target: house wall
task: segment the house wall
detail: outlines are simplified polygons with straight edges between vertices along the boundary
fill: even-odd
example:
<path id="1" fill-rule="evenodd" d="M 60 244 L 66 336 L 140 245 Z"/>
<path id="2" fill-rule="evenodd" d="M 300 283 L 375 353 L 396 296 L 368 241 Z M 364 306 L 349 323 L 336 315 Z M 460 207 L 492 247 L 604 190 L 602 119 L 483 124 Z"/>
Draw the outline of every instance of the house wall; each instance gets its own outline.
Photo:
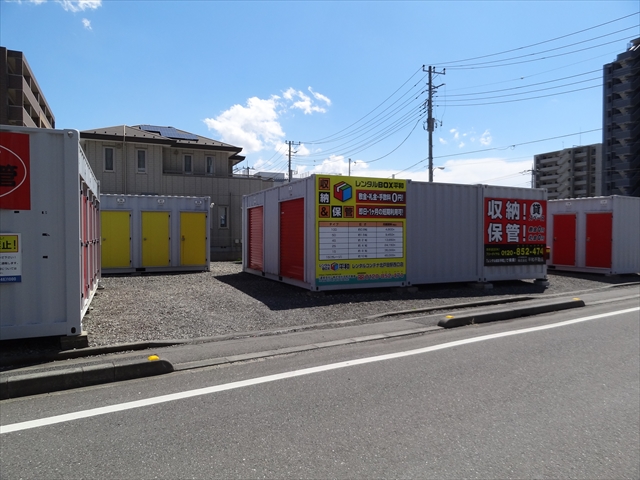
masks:
<path id="1" fill-rule="evenodd" d="M 211 209 L 211 261 L 236 260 L 241 258 L 242 252 L 242 196 L 269 188 L 274 185 L 273 180 L 265 180 L 253 177 L 233 176 L 230 172 L 229 152 L 224 152 L 171 147 L 140 142 L 124 142 L 83 139 L 82 145 L 91 166 L 101 184 L 101 192 L 107 194 L 160 195 L 183 196 L 209 196 L 214 205 Z M 114 172 L 109 172 L 104 169 L 104 147 L 114 148 Z M 140 174 L 137 170 L 137 150 L 146 150 L 146 172 Z M 192 174 L 184 174 L 183 167 L 184 155 L 192 155 Z M 213 174 L 206 174 L 206 156 L 213 157 Z M 226 226 L 222 225 L 220 220 L 226 208 Z"/>

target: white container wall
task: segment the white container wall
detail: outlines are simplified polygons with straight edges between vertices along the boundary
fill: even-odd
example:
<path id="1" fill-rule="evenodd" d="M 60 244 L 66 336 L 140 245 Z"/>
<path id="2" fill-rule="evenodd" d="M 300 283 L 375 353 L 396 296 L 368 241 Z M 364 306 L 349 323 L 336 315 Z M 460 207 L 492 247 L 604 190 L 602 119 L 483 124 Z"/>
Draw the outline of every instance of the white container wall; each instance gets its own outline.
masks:
<path id="1" fill-rule="evenodd" d="M 407 237 L 408 279 L 413 284 L 483 281 L 482 262 L 482 253 L 479 242 L 482 235 L 480 225 L 480 210 L 482 189 L 477 186 L 436 183 L 413 182 L 409 183 L 407 210 Z"/>
<path id="2" fill-rule="evenodd" d="M 599 273 L 610 275 L 640 273 L 640 198 L 620 196 L 567 199 L 549 201 L 548 227 L 551 247 L 551 257 L 549 261 L 549 268 L 557 270 Z"/>
<path id="3" fill-rule="evenodd" d="M 411 284 L 418 284 L 474 281 L 479 282 L 525 279 L 546 279 L 546 266 L 543 256 L 546 243 L 545 223 L 546 194 L 545 190 L 493 186 L 411 182 L 408 187 L 407 230 L 408 279 Z M 536 210 L 532 218 L 531 211 L 532 207 Z"/>
<path id="4" fill-rule="evenodd" d="M 0 293 L 0 340 L 52 336 L 76 336 L 82 334 L 82 319 L 95 293 L 100 276 L 99 211 L 99 185 L 79 145 L 79 133 L 74 130 L 60 130 L 20 127 L 0 126 Z"/>
<path id="5" fill-rule="evenodd" d="M 546 243 L 545 221 L 546 191 L 516 188 L 412 182 L 405 180 L 316 175 L 288 184 L 243 197 L 243 267 L 245 271 L 315 290 L 392 286 L 406 286 L 414 284 L 522 279 L 546 279 L 546 266 L 543 256 Z"/>
<path id="6" fill-rule="evenodd" d="M 198 271 L 208 271 L 210 264 L 210 197 L 188 197 L 103 194 L 101 200 L 102 274 L 145 272 Z"/>

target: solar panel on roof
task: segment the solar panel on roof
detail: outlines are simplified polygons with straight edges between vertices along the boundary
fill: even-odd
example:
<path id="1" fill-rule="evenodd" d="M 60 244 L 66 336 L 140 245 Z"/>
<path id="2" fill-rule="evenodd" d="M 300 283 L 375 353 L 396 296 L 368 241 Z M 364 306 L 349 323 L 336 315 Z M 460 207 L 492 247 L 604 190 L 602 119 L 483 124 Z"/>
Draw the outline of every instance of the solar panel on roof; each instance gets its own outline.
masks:
<path id="1" fill-rule="evenodd" d="M 156 133 L 162 136 L 173 139 L 185 140 L 198 141 L 198 137 L 196 135 L 188 133 L 180 132 L 173 127 L 167 127 L 148 125 L 140 125 L 140 129 L 146 131 L 153 133 Z"/>

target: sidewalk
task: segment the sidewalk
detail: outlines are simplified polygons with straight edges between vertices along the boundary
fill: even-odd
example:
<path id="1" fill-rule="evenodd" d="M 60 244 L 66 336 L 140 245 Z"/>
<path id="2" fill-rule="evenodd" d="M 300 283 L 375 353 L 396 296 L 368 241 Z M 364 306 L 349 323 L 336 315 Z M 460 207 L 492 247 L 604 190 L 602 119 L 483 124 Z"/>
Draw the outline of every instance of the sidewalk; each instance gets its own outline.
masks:
<path id="1" fill-rule="evenodd" d="M 612 289 L 582 294 L 579 299 L 572 296 L 561 296 L 557 298 L 537 299 L 530 297 L 516 297 L 495 301 L 460 303 L 434 309 L 392 312 L 375 315 L 361 321 L 343 321 L 224 336 L 162 342 L 145 342 L 74 350 L 39 359 L 26 359 L 40 364 L 0 372 L 0 400 L 170 373 L 176 371 L 226 364 L 341 345 L 412 335 L 419 335 L 471 324 L 504 320 L 573 308 L 580 308 L 586 304 L 610 301 Z M 615 286 L 617 298 L 637 297 L 639 293 L 638 284 Z"/>

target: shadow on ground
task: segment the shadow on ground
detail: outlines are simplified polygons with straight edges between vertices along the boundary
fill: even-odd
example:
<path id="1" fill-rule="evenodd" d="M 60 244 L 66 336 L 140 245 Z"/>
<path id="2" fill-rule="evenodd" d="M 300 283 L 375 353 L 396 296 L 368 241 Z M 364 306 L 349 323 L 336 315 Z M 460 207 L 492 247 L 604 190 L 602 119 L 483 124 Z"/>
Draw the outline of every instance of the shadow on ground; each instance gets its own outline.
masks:
<path id="1" fill-rule="evenodd" d="M 235 274 L 216 276 L 216 280 L 224 283 L 262 303 L 272 310 L 282 310 L 373 301 L 391 301 L 410 298 L 415 299 L 442 299 L 453 298 L 474 299 L 490 296 L 513 295 L 528 295 L 541 294 L 545 291 L 545 287 L 526 281 L 512 281 L 494 282 L 492 289 L 475 288 L 466 283 L 457 283 L 422 285 L 415 286 L 418 290 L 399 287 L 367 288 L 314 292 L 289 284 L 272 280 L 246 273 L 242 272 Z"/>

